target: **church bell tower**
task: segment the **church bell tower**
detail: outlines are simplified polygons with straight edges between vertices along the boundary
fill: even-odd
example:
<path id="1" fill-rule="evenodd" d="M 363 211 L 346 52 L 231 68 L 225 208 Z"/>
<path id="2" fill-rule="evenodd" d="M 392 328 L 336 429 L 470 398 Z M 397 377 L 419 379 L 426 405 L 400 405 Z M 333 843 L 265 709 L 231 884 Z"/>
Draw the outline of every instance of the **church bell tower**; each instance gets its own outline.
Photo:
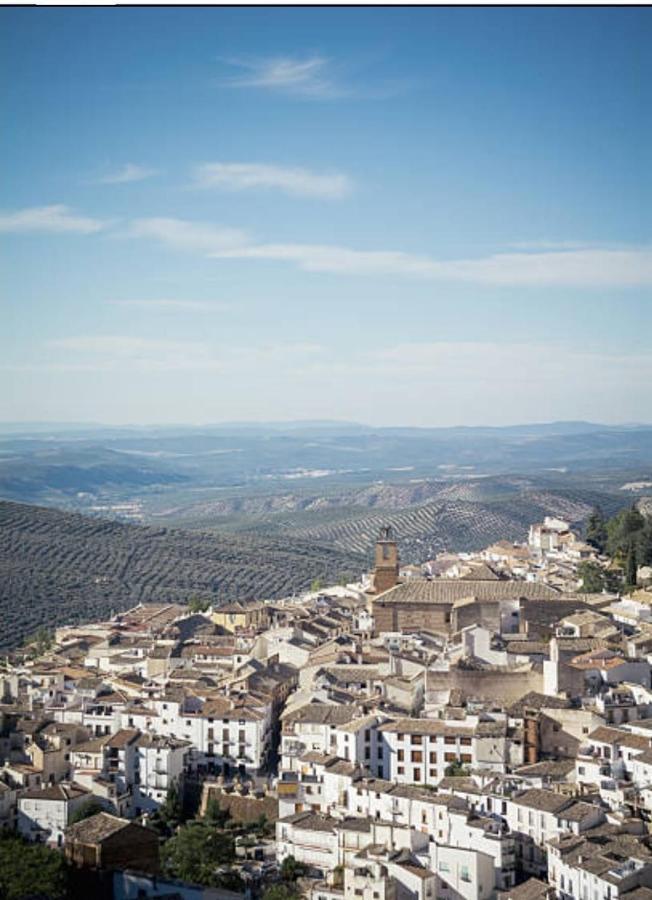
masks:
<path id="1" fill-rule="evenodd" d="M 384 592 L 395 586 L 398 582 L 399 570 L 399 559 L 398 550 L 392 527 L 387 526 L 382 528 L 375 546 L 374 593 L 379 594 Z"/>

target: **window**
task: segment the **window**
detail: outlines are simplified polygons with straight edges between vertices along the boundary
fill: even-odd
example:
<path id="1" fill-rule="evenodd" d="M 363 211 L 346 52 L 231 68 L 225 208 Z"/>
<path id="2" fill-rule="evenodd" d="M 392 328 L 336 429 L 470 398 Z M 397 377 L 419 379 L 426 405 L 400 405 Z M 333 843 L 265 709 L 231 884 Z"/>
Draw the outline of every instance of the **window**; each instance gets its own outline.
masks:
<path id="1" fill-rule="evenodd" d="M 429 771 L 429 776 L 432 780 L 437 778 L 437 770 L 432 768 Z"/>
<path id="2" fill-rule="evenodd" d="M 441 872 L 446 873 L 450 872 L 450 868 L 448 863 L 444 861 L 439 862 L 438 870 Z"/>
<path id="3" fill-rule="evenodd" d="M 398 733 L 397 735 L 397 739 L 398 741 L 402 741 L 404 740 L 404 736 L 402 733 Z"/>
<path id="4" fill-rule="evenodd" d="M 471 880 L 470 874 L 469 867 L 464 864 L 461 868 L 461 880 L 465 882 L 470 882 Z"/>
<path id="5" fill-rule="evenodd" d="M 455 745 L 457 740 L 454 736 L 447 735 L 444 739 L 444 743 L 447 745 Z"/>
<path id="6" fill-rule="evenodd" d="M 399 766 L 397 769 L 397 774 L 399 775 L 403 775 L 404 773 L 404 768 L 403 766 Z"/>
<path id="7" fill-rule="evenodd" d="M 415 782 L 417 782 L 421 781 L 421 769 L 419 768 L 415 768 L 413 777 Z"/>
<path id="8" fill-rule="evenodd" d="M 471 763 L 472 761 L 472 755 L 463 753 L 461 755 L 461 759 L 462 763 Z"/>
<path id="9" fill-rule="evenodd" d="M 444 758 L 447 763 L 453 762 L 457 760 L 457 755 L 454 753 L 450 753 L 450 752 L 444 754 Z"/>
<path id="10" fill-rule="evenodd" d="M 423 741 L 423 739 L 421 735 L 412 735 L 411 738 L 411 743 L 414 745 L 421 745 Z"/>
<path id="11" fill-rule="evenodd" d="M 437 755 L 436 751 L 431 751 L 429 755 L 429 760 L 431 764 L 436 764 L 437 762 Z"/>
<path id="12" fill-rule="evenodd" d="M 460 745 L 465 746 L 471 746 L 472 744 L 472 739 L 469 737 L 462 737 L 459 739 Z"/>
<path id="13" fill-rule="evenodd" d="M 423 753 L 420 751 L 412 751 L 411 756 L 411 760 L 414 764 L 414 762 L 420 763 L 423 762 Z"/>
<path id="14" fill-rule="evenodd" d="M 397 752 L 397 757 L 398 761 L 403 761 L 404 759 L 404 750 L 400 748 Z"/>

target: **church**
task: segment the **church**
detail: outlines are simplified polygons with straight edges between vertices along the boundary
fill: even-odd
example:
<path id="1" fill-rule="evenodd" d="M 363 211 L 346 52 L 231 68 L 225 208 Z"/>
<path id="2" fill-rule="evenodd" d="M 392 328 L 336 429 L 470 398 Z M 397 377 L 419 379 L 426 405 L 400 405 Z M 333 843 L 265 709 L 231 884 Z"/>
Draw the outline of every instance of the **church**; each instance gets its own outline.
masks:
<path id="1" fill-rule="evenodd" d="M 375 634 L 429 631 L 444 635 L 452 634 L 469 625 L 480 624 L 498 633 L 512 630 L 511 620 L 518 622 L 521 604 L 528 601 L 551 601 L 561 597 L 557 591 L 545 584 L 523 581 L 440 578 L 399 580 L 400 563 L 397 542 L 390 526 L 382 528 L 375 546 L 375 560 L 373 586 L 369 591 Z"/>

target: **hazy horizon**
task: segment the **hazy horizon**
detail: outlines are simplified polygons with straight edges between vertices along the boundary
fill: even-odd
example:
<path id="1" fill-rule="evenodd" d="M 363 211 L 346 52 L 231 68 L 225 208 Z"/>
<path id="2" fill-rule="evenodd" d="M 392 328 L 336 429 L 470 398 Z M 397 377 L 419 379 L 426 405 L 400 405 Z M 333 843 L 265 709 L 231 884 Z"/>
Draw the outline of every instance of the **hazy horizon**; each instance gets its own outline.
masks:
<path id="1" fill-rule="evenodd" d="M 34 428 L 82 429 L 86 430 L 103 429 L 174 429 L 231 428 L 244 427 L 248 428 L 311 427 L 342 427 L 354 429 L 408 430 L 421 430 L 504 429 L 570 427 L 597 429 L 640 428 L 652 428 L 652 422 L 638 421 L 603 422 L 583 420 L 548 420 L 516 421 L 502 424 L 490 423 L 458 423 L 447 425 L 413 425 L 397 422 L 376 424 L 372 422 L 331 419 L 218 420 L 199 422 L 182 421 L 170 422 L 133 422 L 40 420 L 16 420 L 12 421 L 0 419 L 0 429 L 11 430 Z"/>

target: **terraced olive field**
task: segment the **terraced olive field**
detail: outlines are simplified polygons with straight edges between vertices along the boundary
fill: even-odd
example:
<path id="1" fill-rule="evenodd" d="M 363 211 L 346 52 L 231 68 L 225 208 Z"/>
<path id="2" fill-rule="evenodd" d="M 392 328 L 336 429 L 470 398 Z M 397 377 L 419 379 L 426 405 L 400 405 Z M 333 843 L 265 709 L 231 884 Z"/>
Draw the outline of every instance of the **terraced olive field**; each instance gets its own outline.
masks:
<path id="1" fill-rule="evenodd" d="M 170 523 L 188 528 L 219 529 L 262 536 L 283 535 L 293 539 L 326 544 L 344 551 L 368 554 L 381 526 L 390 524 L 394 527 L 403 561 L 419 563 L 445 549 L 454 551 L 479 549 L 498 539 L 525 540 L 530 524 L 548 515 L 563 517 L 580 530 L 594 506 L 599 505 L 610 514 L 622 506 L 628 499 L 614 492 L 589 488 L 566 488 L 542 479 L 503 476 L 452 483 L 427 479 L 413 484 L 377 484 L 328 494 L 288 493 L 271 498 L 250 496 L 243 511 L 240 499 L 231 504 L 225 497 L 213 503 L 207 502 L 176 511 Z"/>
<path id="2" fill-rule="evenodd" d="M 236 599 L 281 597 L 307 588 L 315 577 L 331 583 L 344 576 L 357 578 L 368 563 L 364 557 L 312 542 L 245 535 L 222 535 L 139 526 L 11 502 L 0 502 L 0 649 L 15 646 L 42 624 L 53 626 L 103 617 L 142 601 L 186 602 L 194 595 L 220 603 Z"/>

